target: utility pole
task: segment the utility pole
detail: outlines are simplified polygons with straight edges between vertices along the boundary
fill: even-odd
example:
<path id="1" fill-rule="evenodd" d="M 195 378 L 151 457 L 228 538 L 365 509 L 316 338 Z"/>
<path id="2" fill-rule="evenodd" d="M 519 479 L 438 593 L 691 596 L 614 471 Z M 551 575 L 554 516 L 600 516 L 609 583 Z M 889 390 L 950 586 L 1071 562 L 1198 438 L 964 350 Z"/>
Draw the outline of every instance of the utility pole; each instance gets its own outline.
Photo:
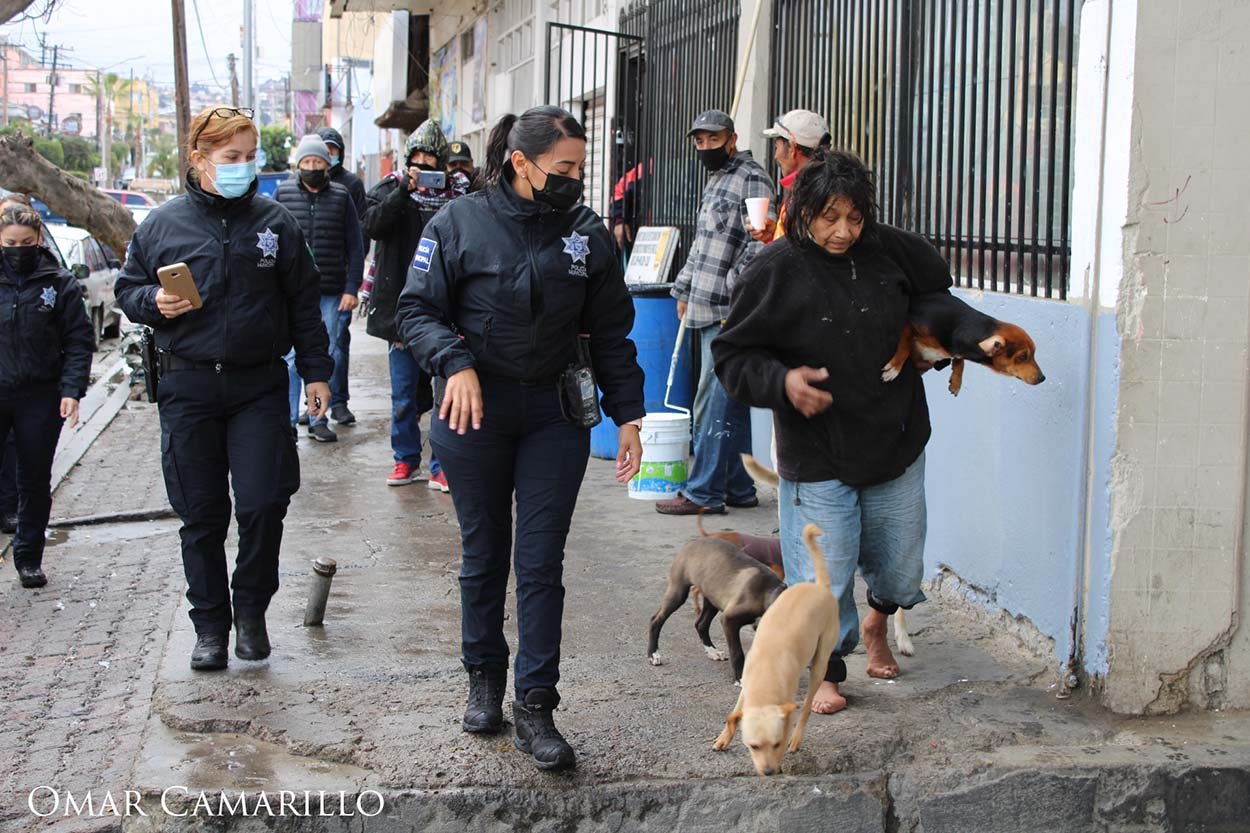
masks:
<path id="1" fill-rule="evenodd" d="M 52 48 L 52 66 L 49 78 L 50 85 L 47 136 L 51 138 L 54 119 L 54 112 L 55 90 L 57 80 L 56 75 L 59 47 L 55 45 Z"/>
<path id="2" fill-rule="evenodd" d="M 291 105 L 291 78 L 289 72 L 284 78 L 284 115 L 287 129 L 293 128 L 293 121 Z"/>
<path id="3" fill-rule="evenodd" d="M 227 55 L 229 71 L 231 96 L 231 103 L 233 107 L 239 107 L 239 84 L 236 63 L 237 59 L 235 53 L 231 53 Z"/>
<path id="4" fill-rule="evenodd" d="M 4 127 L 9 127 L 9 96 L 8 73 L 8 45 L 7 40 L 0 40 L 0 60 L 3 64 L 3 114 L 0 118 L 0 123 Z"/>
<path id="5" fill-rule="evenodd" d="M 243 42 L 243 106 L 255 108 L 254 71 L 254 60 L 256 52 L 254 33 L 254 0 L 244 0 Z"/>
<path id="6" fill-rule="evenodd" d="M 187 54 L 184 0 L 171 0 L 172 10 L 174 53 L 176 119 L 179 157 L 179 177 L 188 170 L 189 163 L 186 145 L 190 120 L 190 110 L 187 65 Z"/>

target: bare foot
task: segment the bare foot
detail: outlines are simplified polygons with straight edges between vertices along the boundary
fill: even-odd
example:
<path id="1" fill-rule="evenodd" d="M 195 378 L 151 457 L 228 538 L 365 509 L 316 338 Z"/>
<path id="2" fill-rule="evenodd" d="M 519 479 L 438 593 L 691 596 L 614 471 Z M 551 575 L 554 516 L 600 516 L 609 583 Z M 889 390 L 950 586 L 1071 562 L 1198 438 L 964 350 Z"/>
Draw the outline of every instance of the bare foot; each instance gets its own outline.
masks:
<path id="1" fill-rule="evenodd" d="M 892 679 L 898 676 L 900 669 L 888 645 L 887 634 L 888 616 L 873 609 L 865 618 L 862 627 L 862 634 L 867 656 L 867 673 L 871 678 Z"/>
<path id="2" fill-rule="evenodd" d="M 812 711 L 819 714 L 833 714 L 847 708 L 847 699 L 839 693 L 838 684 L 825 681 L 821 683 L 813 700 Z"/>

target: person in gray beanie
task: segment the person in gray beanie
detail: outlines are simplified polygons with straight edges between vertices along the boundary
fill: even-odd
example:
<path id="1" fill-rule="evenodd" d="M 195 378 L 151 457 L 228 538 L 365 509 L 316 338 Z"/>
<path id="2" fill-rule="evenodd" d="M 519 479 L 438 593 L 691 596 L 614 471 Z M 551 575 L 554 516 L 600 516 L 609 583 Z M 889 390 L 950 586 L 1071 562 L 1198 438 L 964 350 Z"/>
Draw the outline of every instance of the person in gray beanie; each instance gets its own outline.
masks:
<path id="1" fill-rule="evenodd" d="M 338 348 L 340 331 L 350 323 L 351 312 L 358 306 L 357 297 L 363 276 L 364 248 L 360 225 L 354 202 L 346 188 L 329 180 L 331 157 L 325 142 L 318 136 L 310 134 L 301 138 L 295 156 L 297 168 L 277 189 L 274 198 L 294 215 L 302 229 L 321 276 L 321 313 L 336 366 L 342 359 Z M 310 421 L 308 435 L 319 442 L 335 442 L 337 438 L 323 415 Z M 300 379 L 289 356 L 291 423 L 294 428 L 298 417 Z"/>

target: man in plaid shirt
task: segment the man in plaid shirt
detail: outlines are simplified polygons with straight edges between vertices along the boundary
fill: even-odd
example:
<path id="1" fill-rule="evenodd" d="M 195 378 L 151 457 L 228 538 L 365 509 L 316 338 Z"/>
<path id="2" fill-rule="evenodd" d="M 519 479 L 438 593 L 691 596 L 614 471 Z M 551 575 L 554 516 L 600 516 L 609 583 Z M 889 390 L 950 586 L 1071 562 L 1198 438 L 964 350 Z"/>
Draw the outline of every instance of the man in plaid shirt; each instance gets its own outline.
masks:
<path id="1" fill-rule="evenodd" d="M 739 455 L 750 451 L 750 416 L 748 407 L 731 399 L 713 372 L 710 346 L 729 310 L 730 291 L 737 277 L 763 245 L 747 234 L 746 198 L 769 197 L 770 206 L 775 197 L 772 179 L 747 151 L 738 151 L 733 121 L 721 110 L 709 110 L 699 115 L 687 135 L 693 139 L 701 163 L 712 173 L 704 189 L 693 244 L 672 291 L 688 328 L 699 332 L 702 351 L 701 371 L 694 406 L 694 461 L 686 489 L 674 499 L 656 502 L 656 510 L 662 514 L 689 515 L 701 511 L 723 515 L 726 506 L 746 508 L 759 505 L 754 483 L 743 467 Z"/>

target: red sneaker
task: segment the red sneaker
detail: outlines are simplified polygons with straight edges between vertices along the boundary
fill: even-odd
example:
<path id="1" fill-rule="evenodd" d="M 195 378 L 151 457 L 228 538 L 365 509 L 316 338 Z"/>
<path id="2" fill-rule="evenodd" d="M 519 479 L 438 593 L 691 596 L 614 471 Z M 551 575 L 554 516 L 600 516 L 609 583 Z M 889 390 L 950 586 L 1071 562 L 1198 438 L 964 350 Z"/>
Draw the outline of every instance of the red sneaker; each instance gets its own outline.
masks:
<path id="1" fill-rule="evenodd" d="M 400 486 L 409 484 L 419 479 L 419 473 L 418 468 L 404 462 L 396 462 L 394 469 L 387 477 L 387 482 L 388 486 Z"/>
<path id="2" fill-rule="evenodd" d="M 427 485 L 429 489 L 440 491 L 444 493 L 450 493 L 450 488 L 445 473 L 441 471 L 436 474 L 431 475 L 428 481 Z"/>

